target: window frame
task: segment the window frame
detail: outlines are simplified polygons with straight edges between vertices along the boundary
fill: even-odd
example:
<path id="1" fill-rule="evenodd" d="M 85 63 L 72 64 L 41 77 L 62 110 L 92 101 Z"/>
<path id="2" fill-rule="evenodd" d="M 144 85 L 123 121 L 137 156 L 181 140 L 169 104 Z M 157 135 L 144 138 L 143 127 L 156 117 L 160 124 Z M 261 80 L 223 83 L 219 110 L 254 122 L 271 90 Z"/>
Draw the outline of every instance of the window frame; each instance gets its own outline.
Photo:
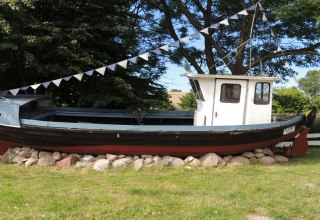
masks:
<path id="1" fill-rule="evenodd" d="M 253 103 L 256 105 L 268 105 L 270 104 L 271 92 L 271 84 L 268 82 L 257 82 L 255 85 L 254 96 Z M 267 102 L 262 100 L 265 95 L 265 91 L 264 86 L 266 83 L 268 86 L 267 95 L 268 93 L 268 98 Z M 257 85 L 258 85 L 261 84 L 261 88 L 258 90 L 261 90 L 262 94 L 260 93 L 261 97 L 262 96 L 261 98 L 257 98 Z"/>
<path id="2" fill-rule="evenodd" d="M 235 104 L 240 103 L 241 99 L 241 84 L 235 83 L 223 83 L 222 85 L 221 83 L 220 94 L 220 102 L 223 103 L 231 103 Z M 223 86 L 228 85 L 239 86 L 239 98 L 238 96 L 237 101 L 235 101 L 227 100 L 226 102 L 225 97 L 223 100 L 223 96 L 225 93 L 223 92 L 227 90 L 223 88 L 226 88 Z M 231 91 L 233 91 L 232 89 Z"/>

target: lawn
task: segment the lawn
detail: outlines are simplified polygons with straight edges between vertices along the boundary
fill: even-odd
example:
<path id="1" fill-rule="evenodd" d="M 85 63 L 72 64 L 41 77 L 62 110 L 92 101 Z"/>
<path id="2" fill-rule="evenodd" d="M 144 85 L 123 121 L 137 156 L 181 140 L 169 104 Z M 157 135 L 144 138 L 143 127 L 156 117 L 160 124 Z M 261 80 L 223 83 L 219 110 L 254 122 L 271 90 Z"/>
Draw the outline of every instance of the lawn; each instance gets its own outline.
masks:
<path id="1" fill-rule="evenodd" d="M 0 164 L 0 219 L 151 219 L 245 219 L 249 215 L 266 216 L 276 219 L 319 219 L 320 202 L 320 147 L 313 147 L 309 151 L 306 157 L 293 159 L 289 164 L 269 166 L 253 165 L 238 167 L 226 167 L 214 169 L 185 169 L 151 168 L 137 172 L 130 168 L 115 170 L 109 170 L 102 173 L 93 171 L 83 172 L 73 169 L 66 170 L 36 167 L 27 168 L 11 165 Z"/>

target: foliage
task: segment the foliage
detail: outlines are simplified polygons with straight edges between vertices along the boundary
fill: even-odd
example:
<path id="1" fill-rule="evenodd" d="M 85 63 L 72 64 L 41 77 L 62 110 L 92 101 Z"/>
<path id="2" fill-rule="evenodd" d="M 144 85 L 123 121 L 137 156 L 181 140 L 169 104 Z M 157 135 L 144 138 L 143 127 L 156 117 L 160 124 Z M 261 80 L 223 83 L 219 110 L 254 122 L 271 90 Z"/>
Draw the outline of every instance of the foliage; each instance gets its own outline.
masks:
<path id="1" fill-rule="evenodd" d="M 180 99 L 181 103 L 180 101 L 179 105 L 182 109 L 189 110 L 195 110 L 197 107 L 197 105 L 194 93 L 191 91 L 182 97 Z"/>
<path id="2" fill-rule="evenodd" d="M 0 48 L 0 90 L 18 88 L 23 86 L 55 79 L 83 72 L 126 59 L 130 56 L 140 54 L 140 47 L 149 48 L 142 40 L 148 38 L 145 32 L 140 32 L 141 28 L 140 23 L 142 22 L 134 8 L 138 1 L 115 0 L 95 0 L 91 1 L 73 0 L 69 1 L 55 0 L 42 1 L 38 0 L 16 1 L 11 0 L 0 5 Z M 95 76 L 89 78 L 84 76 L 83 82 L 79 82 L 75 79 L 70 83 L 62 82 L 59 90 L 52 85 L 49 89 L 58 104 L 62 105 L 104 107 L 142 109 L 147 109 L 163 105 L 168 99 L 164 88 L 155 82 L 166 69 L 156 57 L 150 57 L 148 66 L 140 60 L 137 65 L 132 66 L 127 70 L 119 68 L 115 73 L 107 71 L 104 78 L 95 72 Z M 36 92 L 43 93 L 43 87 Z M 31 88 L 26 92 L 32 92 Z"/>
<path id="3" fill-rule="evenodd" d="M 299 86 L 312 98 L 315 98 L 320 96 L 320 71 L 318 70 L 311 70 L 313 71 L 308 71 L 305 77 L 300 79 L 298 82 Z"/>
<path id="4" fill-rule="evenodd" d="M 260 64 L 263 63 L 263 71 L 272 76 L 279 76 L 283 77 L 290 76 L 297 73 L 292 69 L 288 69 L 284 67 L 285 63 L 302 67 L 319 66 L 320 60 L 319 49 L 320 45 L 319 40 L 319 29 L 315 20 L 319 18 L 318 11 L 314 8 L 319 8 L 319 4 L 318 0 L 308 0 L 306 5 L 303 0 L 276 1 L 264 0 L 259 2 L 267 11 L 263 11 L 258 7 L 253 29 L 252 66 L 254 74 L 260 73 Z M 208 70 L 209 74 L 215 74 L 228 71 L 235 75 L 242 75 L 248 72 L 250 68 L 249 63 L 249 43 L 251 26 L 253 18 L 253 11 L 250 11 L 250 16 L 239 16 L 239 20 L 230 20 L 230 26 L 221 25 L 218 29 L 209 28 L 209 34 L 202 34 L 204 37 L 203 52 L 201 48 L 182 44 L 178 51 L 171 54 L 171 60 L 181 65 L 184 59 L 188 60 L 197 73 L 204 73 Z M 181 1 L 183 0 L 152 0 L 150 1 L 145 1 L 146 7 L 144 16 L 153 22 L 149 26 L 161 36 L 167 33 L 165 41 L 173 40 L 175 41 L 185 36 L 189 36 L 196 31 L 200 31 L 240 11 L 249 6 L 254 5 L 257 1 L 245 1 L 231 0 L 223 1 L 201 0 Z M 262 22 L 262 13 L 266 13 L 269 22 Z M 277 51 L 277 47 L 280 43 L 282 51 Z M 274 38 L 270 33 L 272 29 L 275 34 Z M 285 42 L 280 41 L 285 38 Z M 238 47 L 243 44 L 243 47 Z"/>
<path id="5" fill-rule="evenodd" d="M 317 107 L 320 112 L 320 96 L 318 96 L 312 99 L 312 104 Z"/>
<path id="6" fill-rule="evenodd" d="M 317 118 L 315 119 L 309 132 L 310 133 L 320 133 L 320 114 L 317 114 Z"/>
<path id="7" fill-rule="evenodd" d="M 248 215 L 267 216 L 273 219 L 318 219 L 320 207 L 320 182 L 319 178 L 320 148 L 311 148 L 305 157 L 294 159 L 288 164 L 268 167 L 257 165 L 252 165 L 237 167 L 227 167 L 212 169 L 185 169 L 147 168 L 139 172 L 134 171 L 133 167 L 117 170 L 108 170 L 104 172 L 84 171 L 71 169 L 65 170 L 50 168 L 31 167 L 27 169 L 20 166 L 5 165 L 0 163 L 0 207 L 2 219 L 156 219 L 247 219 Z"/>
<path id="8" fill-rule="evenodd" d="M 299 114 L 304 113 L 304 111 L 308 109 L 309 105 L 308 99 L 306 97 L 303 92 L 299 91 L 297 88 L 291 87 L 293 88 L 281 88 L 274 90 L 273 97 L 273 111 L 274 113 L 283 114 L 288 113 L 295 114 Z"/>

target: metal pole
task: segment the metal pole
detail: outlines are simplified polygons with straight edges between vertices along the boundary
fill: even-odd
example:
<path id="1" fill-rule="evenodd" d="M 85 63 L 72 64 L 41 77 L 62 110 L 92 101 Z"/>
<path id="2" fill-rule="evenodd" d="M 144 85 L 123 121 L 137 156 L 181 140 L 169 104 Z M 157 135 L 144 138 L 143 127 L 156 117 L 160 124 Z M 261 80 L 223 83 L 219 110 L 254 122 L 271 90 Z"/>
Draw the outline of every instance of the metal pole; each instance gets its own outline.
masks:
<path id="1" fill-rule="evenodd" d="M 256 5 L 256 6 L 252 21 L 251 29 L 250 34 L 250 45 L 249 60 L 249 72 L 251 76 L 252 67 L 251 69 L 252 55 L 252 36 L 254 23 L 255 19 L 258 6 L 257 2 Z"/>

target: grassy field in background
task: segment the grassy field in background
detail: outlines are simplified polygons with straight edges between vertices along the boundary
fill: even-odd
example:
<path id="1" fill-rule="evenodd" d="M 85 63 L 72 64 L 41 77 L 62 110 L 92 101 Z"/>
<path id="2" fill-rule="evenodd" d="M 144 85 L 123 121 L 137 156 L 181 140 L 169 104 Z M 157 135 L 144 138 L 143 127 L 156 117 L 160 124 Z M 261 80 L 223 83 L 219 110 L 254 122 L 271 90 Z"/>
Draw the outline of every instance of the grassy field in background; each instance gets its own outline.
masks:
<path id="1" fill-rule="evenodd" d="M 246 219 L 247 215 L 267 216 L 276 219 L 319 219 L 320 202 L 320 147 L 313 147 L 309 151 L 306 157 L 294 159 L 288 164 L 270 166 L 250 165 L 239 167 L 226 167 L 214 169 L 179 169 L 159 168 L 147 169 L 137 172 L 130 168 L 118 170 L 108 170 L 102 173 L 93 171 L 83 172 L 74 169 L 64 170 L 53 168 L 45 168 L 35 167 L 27 168 L 11 165 L 0 164 L 0 219 L 158 219 Z"/>

